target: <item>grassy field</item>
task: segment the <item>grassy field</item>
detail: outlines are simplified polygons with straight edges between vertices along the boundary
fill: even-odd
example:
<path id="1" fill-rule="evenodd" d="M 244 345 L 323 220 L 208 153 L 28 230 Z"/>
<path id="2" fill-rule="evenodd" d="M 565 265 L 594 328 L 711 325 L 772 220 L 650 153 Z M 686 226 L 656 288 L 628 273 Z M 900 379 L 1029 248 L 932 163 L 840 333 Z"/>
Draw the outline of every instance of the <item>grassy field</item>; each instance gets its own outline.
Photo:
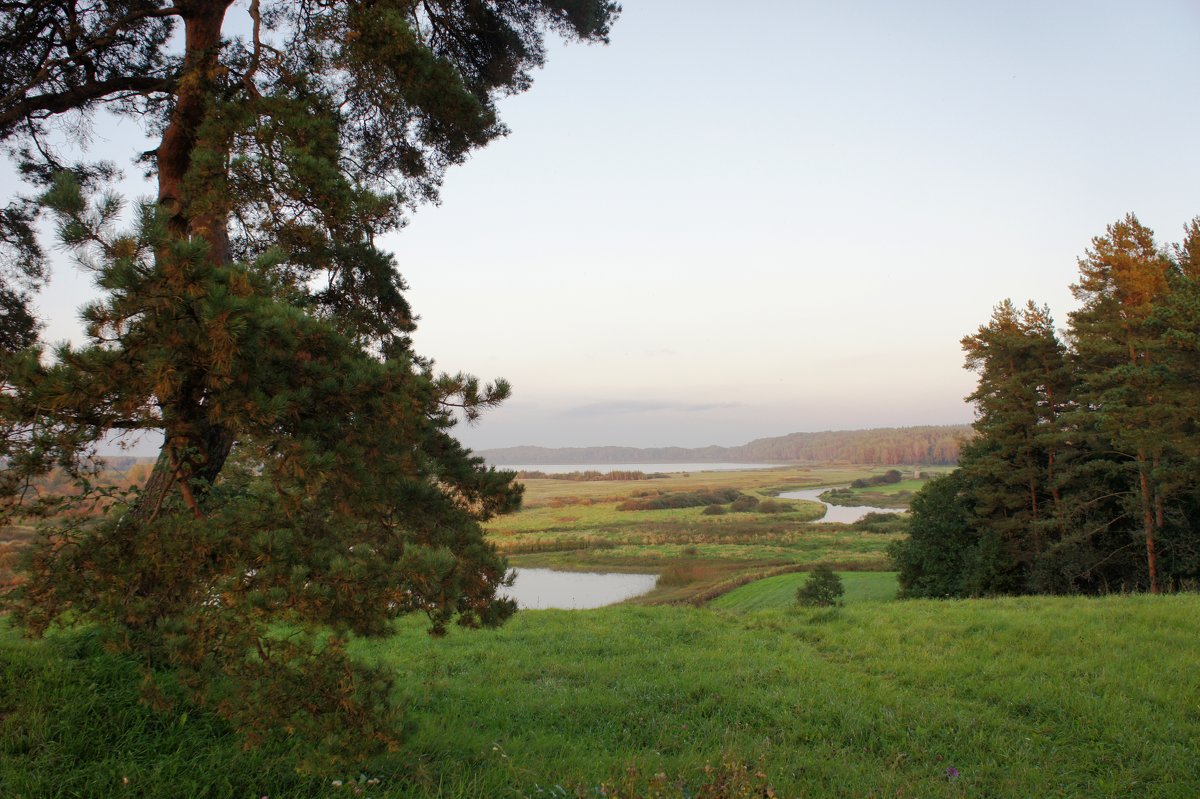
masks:
<path id="1" fill-rule="evenodd" d="M 869 470 L 790 468 L 757 472 L 691 474 L 623 483 L 529 480 L 525 511 L 490 523 L 490 536 L 517 566 L 659 572 L 659 588 L 634 603 L 591 611 L 525 611 L 499 630 L 452 633 L 434 641 L 416 619 L 406 620 L 387 639 L 354 642 L 355 653 L 390 670 L 412 728 L 403 750 L 353 768 L 330 766 L 288 741 L 246 751 L 220 720 L 195 707 L 158 715 L 138 703 L 138 675 L 130 663 L 104 652 L 86 632 L 62 632 L 45 641 L 23 641 L 0 619 L 0 797 L 27 799 L 114 797 L 231 799 L 254 798 L 607 797 L 910 797 L 1151 797 L 1192 799 L 1200 794 L 1200 595 L 998 599 L 948 602 L 894 601 L 896 581 L 883 552 L 901 533 L 814 523 L 817 504 L 797 503 L 786 512 L 704 515 L 701 508 L 619 512 L 615 506 L 636 493 L 731 488 L 766 499 L 791 488 L 845 484 Z M 795 591 L 816 561 L 836 565 L 846 586 L 845 607 L 825 610 L 795 608 Z M 894 500 L 909 487 L 886 486 Z"/>
<path id="2" fill-rule="evenodd" d="M 807 580 L 807 573 L 790 573 L 758 580 L 735 589 L 712 600 L 712 607 L 728 610 L 758 610 L 771 608 L 782 609 L 792 607 L 796 602 L 796 591 Z M 848 605 L 863 602 L 881 602 L 895 600 L 899 585 L 894 572 L 839 572 L 845 591 L 843 602 Z"/>
<path id="3" fill-rule="evenodd" d="M 885 508 L 906 509 L 913 494 L 920 490 L 928 481 L 927 479 L 906 479 L 897 483 L 859 488 L 848 488 L 827 492 L 821 498 L 833 505 L 861 505 Z"/>
<path id="4" fill-rule="evenodd" d="M 357 645 L 361 655 L 394 669 L 414 727 L 406 750 L 367 766 L 311 778 L 295 771 L 297 752 L 284 748 L 247 752 L 204 712 L 156 716 L 136 704 L 137 681 L 128 665 L 69 635 L 52 642 L 24 642 L 0 628 L 0 795 L 7 797 L 261 797 L 539 797 L 664 796 L 749 796 L 768 783 L 779 797 L 1192 797 L 1200 794 L 1200 672 L 1200 596 L 1191 595 L 930 602 L 854 602 L 834 611 L 769 610 L 745 612 L 705 608 L 623 606 L 590 611 L 525 611 L 499 631 L 454 632 L 444 640 L 429 639 L 418 623 L 401 624 L 392 638 Z"/>

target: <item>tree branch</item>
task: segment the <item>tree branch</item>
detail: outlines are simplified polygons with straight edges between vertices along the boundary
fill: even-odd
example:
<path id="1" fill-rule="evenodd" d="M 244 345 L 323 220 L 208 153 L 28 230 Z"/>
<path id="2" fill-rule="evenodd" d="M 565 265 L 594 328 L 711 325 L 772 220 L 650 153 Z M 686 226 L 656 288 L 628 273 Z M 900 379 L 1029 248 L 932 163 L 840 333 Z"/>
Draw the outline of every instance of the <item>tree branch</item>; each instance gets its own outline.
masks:
<path id="1" fill-rule="evenodd" d="M 122 76 L 85 84 L 64 91 L 27 97 L 0 111 L 0 135 L 17 123 L 36 113 L 58 114 L 82 108 L 89 103 L 119 93 L 148 94 L 158 92 L 168 92 L 175 86 L 175 79 L 145 76 Z"/>

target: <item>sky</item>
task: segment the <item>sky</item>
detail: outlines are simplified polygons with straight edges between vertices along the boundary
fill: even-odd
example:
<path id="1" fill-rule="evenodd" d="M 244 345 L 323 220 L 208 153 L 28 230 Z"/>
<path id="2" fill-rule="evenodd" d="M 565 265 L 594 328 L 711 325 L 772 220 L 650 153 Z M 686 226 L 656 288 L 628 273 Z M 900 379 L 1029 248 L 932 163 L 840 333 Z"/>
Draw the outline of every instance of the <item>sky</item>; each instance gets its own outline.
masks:
<path id="1" fill-rule="evenodd" d="M 443 370 L 511 381 L 513 398 L 457 434 L 469 447 L 733 445 L 788 432 L 970 422 L 973 376 L 963 369 L 959 339 L 980 327 L 1003 298 L 1048 303 L 1061 327 L 1074 304 L 1068 288 L 1091 238 L 1131 210 L 1165 242 L 1177 241 L 1186 222 L 1200 213 L 1200 47 L 1200 3 L 1188 0 L 967 3 L 960 2 L 627 0 L 607 47 L 554 43 L 530 90 L 499 105 L 510 133 L 448 173 L 439 205 L 422 208 L 383 245 L 395 252 L 419 320 L 414 347 Z M 63 257 L 40 303 L 50 340 L 77 337 L 76 310 L 90 289 Z M 131 131 L 97 128 L 100 148 L 125 145 Z"/>

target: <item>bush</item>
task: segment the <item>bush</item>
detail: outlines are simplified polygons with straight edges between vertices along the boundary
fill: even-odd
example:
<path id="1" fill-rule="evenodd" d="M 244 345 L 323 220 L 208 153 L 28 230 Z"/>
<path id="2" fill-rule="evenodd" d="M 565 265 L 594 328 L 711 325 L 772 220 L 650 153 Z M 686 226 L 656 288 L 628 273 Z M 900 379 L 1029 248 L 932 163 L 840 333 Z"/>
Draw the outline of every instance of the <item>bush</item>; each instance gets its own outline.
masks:
<path id="1" fill-rule="evenodd" d="M 635 492 L 630 496 L 638 498 L 625 500 L 617 506 L 617 510 L 625 511 L 638 510 L 658 510 L 708 506 L 729 503 L 742 496 L 736 489 L 730 488 L 671 493 L 663 492 Z"/>
<path id="2" fill-rule="evenodd" d="M 810 573 L 805 583 L 797 589 L 796 599 L 799 604 L 808 606 L 827 607 L 841 604 L 841 598 L 844 593 L 844 588 L 841 578 L 827 565 L 822 564 L 815 567 Z"/>
<path id="3" fill-rule="evenodd" d="M 741 495 L 731 503 L 731 510 L 738 512 L 744 512 L 753 510 L 758 506 L 759 502 L 758 498 L 748 495 Z"/>
<path id="4" fill-rule="evenodd" d="M 701 514 L 706 515 L 722 515 L 727 513 L 727 509 L 722 505 L 718 504 L 713 504 L 705 507 Z"/>
<path id="5" fill-rule="evenodd" d="M 865 488 L 882 485 L 899 483 L 902 479 L 902 474 L 899 470 L 891 469 L 882 475 L 878 475 L 867 478 L 862 478 L 852 481 L 850 485 L 853 488 Z"/>
<path id="6" fill-rule="evenodd" d="M 871 512 L 866 514 L 852 525 L 855 528 L 870 533 L 882 534 L 895 533 L 908 533 L 908 519 L 899 513 Z"/>

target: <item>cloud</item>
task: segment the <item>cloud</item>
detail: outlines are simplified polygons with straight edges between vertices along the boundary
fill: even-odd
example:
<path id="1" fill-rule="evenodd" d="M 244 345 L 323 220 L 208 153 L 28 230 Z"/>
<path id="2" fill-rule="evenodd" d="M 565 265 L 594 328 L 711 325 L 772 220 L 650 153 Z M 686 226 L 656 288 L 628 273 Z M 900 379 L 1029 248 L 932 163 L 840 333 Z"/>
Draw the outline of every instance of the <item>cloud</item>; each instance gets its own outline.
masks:
<path id="1" fill-rule="evenodd" d="M 741 403 L 732 402 L 720 403 L 689 403 L 633 400 L 615 400 L 572 407 L 563 412 L 569 416 L 584 416 L 589 417 L 668 412 L 669 413 L 692 413 L 741 407 Z"/>

